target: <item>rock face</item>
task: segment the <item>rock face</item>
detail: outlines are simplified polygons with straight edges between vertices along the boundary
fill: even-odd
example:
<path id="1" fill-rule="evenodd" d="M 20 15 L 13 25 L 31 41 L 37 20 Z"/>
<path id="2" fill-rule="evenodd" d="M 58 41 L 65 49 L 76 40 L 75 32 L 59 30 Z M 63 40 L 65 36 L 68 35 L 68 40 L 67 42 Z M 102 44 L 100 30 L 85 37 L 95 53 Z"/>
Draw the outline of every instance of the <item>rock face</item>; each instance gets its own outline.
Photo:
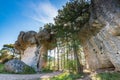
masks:
<path id="1" fill-rule="evenodd" d="M 26 67 L 28 67 L 25 63 L 19 60 L 14 59 L 12 60 L 11 60 L 6 63 L 5 62 L 5 67 L 4 67 L 7 72 L 21 73 L 24 73 Z"/>
<path id="2" fill-rule="evenodd" d="M 22 61 L 26 64 L 32 67 L 36 70 L 37 70 L 37 55 L 35 53 L 37 49 L 37 46 L 36 45 L 32 45 L 27 48 L 25 49 L 27 50 L 25 50 L 23 55 L 21 55 L 21 61 Z"/>
<path id="3" fill-rule="evenodd" d="M 84 34 L 83 38 L 80 38 L 83 44 L 84 51 L 86 56 L 86 60 L 89 68 L 92 70 L 98 69 L 101 68 L 116 67 L 114 68 L 118 71 L 120 71 L 120 5 L 119 7 L 120 1 L 118 0 L 111 0 L 107 1 L 103 0 L 92 0 L 91 12 L 91 16 L 90 21 L 88 27 L 84 27 L 83 31 L 81 32 L 84 32 L 79 34 Z M 87 31 L 84 30 L 86 29 Z"/>

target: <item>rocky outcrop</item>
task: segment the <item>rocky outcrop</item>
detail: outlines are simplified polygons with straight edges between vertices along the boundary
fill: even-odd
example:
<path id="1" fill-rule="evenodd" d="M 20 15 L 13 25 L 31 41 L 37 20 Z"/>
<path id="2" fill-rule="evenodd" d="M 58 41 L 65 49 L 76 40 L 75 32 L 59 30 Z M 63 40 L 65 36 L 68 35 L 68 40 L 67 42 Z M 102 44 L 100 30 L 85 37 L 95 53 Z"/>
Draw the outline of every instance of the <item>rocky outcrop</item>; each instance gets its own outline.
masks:
<path id="1" fill-rule="evenodd" d="M 35 31 L 31 31 L 25 32 L 21 31 L 16 42 L 15 41 L 15 46 L 16 50 L 20 53 L 21 57 L 21 61 L 22 61 L 28 65 L 32 67 L 36 70 L 36 64 L 33 63 L 37 63 L 37 56 L 36 58 L 37 54 L 36 56 L 35 53 L 37 48 L 37 44 L 36 37 L 35 37 L 37 33 Z"/>
<path id="2" fill-rule="evenodd" d="M 21 55 L 21 60 L 28 65 L 32 67 L 37 71 L 41 71 L 42 68 L 47 66 L 47 52 L 49 49 L 53 49 L 55 46 L 51 44 L 55 43 L 55 39 L 53 38 L 53 34 L 51 34 L 51 32 L 47 29 L 45 29 L 37 33 L 33 31 L 23 32 L 24 31 L 20 32 L 20 33 L 18 37 L 18 39 L 15 43 L 15 47 L 17 50 Z"/>
<path id="3" fill-rule="evenodd" d="M 25 73 L 28 68 L 32 69 L 30 67 L 25 64 L 25 63 L 19 60 L 15 59 L 14 59 L 12 60 L 11 60 L 6 63 L 5 64 L 5 68 L 4 66 L 5 71 L 15 73 Z"/>
<path id="4" fill-rule="evenodd" d="M 119 56 L 120 50 L 120 37 L 119 39 L 120 33 L 120 5 L 119 7 L 120 1 L 118 0 L 111 0 L 107 1 L 103 0 L 92 0 L 91 12 L 91 16 L 89 24 L 85 27 L 84 27 L 80 33 L 85 35 L 80 35 L 81 38 L 80 39 L 82 43 L 86 57 L 86 59 L 88 66 L 91 70 L 93 70 L 101 68 L 115 67 L 116 70 L 120 71 L 120 54 Z"/>

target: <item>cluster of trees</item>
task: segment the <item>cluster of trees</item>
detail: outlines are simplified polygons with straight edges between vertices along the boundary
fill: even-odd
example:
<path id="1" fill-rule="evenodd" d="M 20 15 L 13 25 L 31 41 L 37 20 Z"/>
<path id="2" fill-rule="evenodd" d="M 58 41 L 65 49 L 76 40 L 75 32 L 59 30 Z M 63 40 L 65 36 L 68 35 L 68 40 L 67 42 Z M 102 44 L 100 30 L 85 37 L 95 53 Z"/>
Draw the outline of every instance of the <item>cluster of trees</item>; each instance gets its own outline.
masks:
<path id="1" fill-rule="evenodd" d="M 19 58 L 19 55 L 15 53 L 15 51 L 14 44 L 4 44 L 2 49 L 0 51 L 0 63 L 4 63 L 8 61 L 9 60 L 13 59 L 14 58 Z"/>
<path id="2" fill-rule="evenodd" d="M 78 73 L 81 73 L 82 71 L 82 66 L 80 60 L 80 56 L 78 56 L 80 52 L 79 53 L 80 47 L 80 42 L 78 36 L 81 29 L 89 20 L 89 16 L 90 16 L 89 10 L 90 0 L 70 0 L 70 1 L 66 3 L 66 4 L 62 9 L 58 10 L 58 15 L 54 18 L 55 24 L 50 23 L 45 25 L 44 28 L 48 29 L 53 35 L 54 33 L 54 36 L 57 42 L 54 44 L 52 45 L 57 45 L 57 61 L 58 67 L 57 67 L 59 71 L 59 66 L 60 64 L 64 66 L 64 69 L 66 65 L 69 70 L 71 65 L 72 66 L 73 65 Z M 60 49 L 63 48 L 66 50 L 61 50 L 65 52 L 60 53 Z M 64 56 L 61 58 L 59 57 Z M 74 63 L 71 63 L 72 62 Z"/>

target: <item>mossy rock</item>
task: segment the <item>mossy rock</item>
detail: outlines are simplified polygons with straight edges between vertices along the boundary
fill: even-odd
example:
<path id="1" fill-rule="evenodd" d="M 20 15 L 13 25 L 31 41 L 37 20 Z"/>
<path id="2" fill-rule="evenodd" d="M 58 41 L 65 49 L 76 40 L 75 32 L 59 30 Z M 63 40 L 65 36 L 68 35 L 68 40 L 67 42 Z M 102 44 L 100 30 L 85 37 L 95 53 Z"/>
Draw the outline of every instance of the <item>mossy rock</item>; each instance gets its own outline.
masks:
<path id="1" fill-rule="evenodd" d="M 20 60 L 14 59 L 12 60 L 11 60 L 6 63 L 5 64 L 4 68 L 6 72 L 14 73 L 23 74 L 30 74 L 35 73 L 35 70 L 31 67 L 27 65 L 23 62 Z"/>

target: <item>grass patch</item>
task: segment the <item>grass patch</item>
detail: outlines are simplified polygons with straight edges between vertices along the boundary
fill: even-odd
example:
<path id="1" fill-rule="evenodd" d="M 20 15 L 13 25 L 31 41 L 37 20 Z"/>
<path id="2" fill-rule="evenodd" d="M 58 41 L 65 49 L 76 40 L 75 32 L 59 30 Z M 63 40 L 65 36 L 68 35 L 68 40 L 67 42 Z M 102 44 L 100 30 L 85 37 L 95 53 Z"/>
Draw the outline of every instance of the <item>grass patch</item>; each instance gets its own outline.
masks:
<path id="1" fill-rule="evenodd" d="M 64 73 L 50 79 L 51 80 L 74 80 L 80 78 L 81 78 L 82 75 L 80 74 L 69 73 L 65 72 L 67 73 Z"/>
<path id="2" fill-rule="evenodd" d="M 6 72 L 4 69 L 4 64 L 0 64 L 0 73 L 5 74 L 10 74 L 8 73 L 12 74 L 10 72 Z"/>
<path id="3" fill-rule="evenodd" d="M 43 70 L 42 68 L 42 73 L 50 73 L 54 71 L 46 68 L 44 68 Z"/>
<path id="4" fill-rule="evenodd" d="M 0 64 L 0 72 L 1 74 L 4 70 L 4 64 Z"/>
<path id="5" fill-rule="evenodd" d="M 94 80 L 120 80 L 120 73 L 116 72 L 112 72 L 114 73 L 101 73 L 97 74 L 91 78 Z"/>

